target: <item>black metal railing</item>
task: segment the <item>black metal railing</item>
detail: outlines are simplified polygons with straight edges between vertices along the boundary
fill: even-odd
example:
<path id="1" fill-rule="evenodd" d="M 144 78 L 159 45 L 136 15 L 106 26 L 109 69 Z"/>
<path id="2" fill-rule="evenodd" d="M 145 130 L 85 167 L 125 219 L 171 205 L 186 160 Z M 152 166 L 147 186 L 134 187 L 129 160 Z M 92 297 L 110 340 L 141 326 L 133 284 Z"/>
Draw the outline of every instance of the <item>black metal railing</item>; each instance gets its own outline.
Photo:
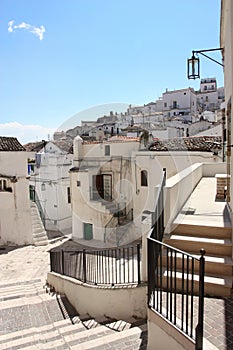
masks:
<path id="1" fill-rule="evenodd" d="M 104 243 L 106 243 L 110 237 L 110 240 L 114 242 L 113 244 L 114 244 L 118 247 L 120 246 L 120 242 L 122 238 L 127 231 L 119 234 L 119 232 L 117 229 L 118 227 L 127 223 L 127 219 L 129 221 L 133 221 L 133 208 L 130 208 L 127 213 L 125 204 L 124 202 L 122 207 L 118 203 L 118 208 L 116 212 L 110 219 L 105 226 L 104 237 Z"/>
<path id="2" fill-rule="evenodd" d="M 148 238 L 148 307 L 153 311 L 158 313 L 195 342 L 196 350 L 202 350 L 203 346 L 203 325 L 204 303 L 204 273 L 205 261 L 204 257 L 205 251 L 201 250 L 200 257 L 195 257 L 186 252 L 180 250 L 163 243 L 162 242 L 164 230 L 164 199 L 163 194 L 165 183 L 165 173 L 164 175 L 157 199 L 153 220 L 153 225 Z"/>
<path id="3" fill-rule="evenodd" d="M 204 301 L 204 267 L 205 261 L 204 257 L 205 251 L 202 249 L 200 258 L 195 257 L 185 252 L 150 238 L 148 248 L 148 256 L 150 263 L 150 269 L 148 273 L 148 307 L 156 311 L 196 342 L 196 349 L 201 350 L 203 342 L 203 323 Z"/>
<path id="4" fill-rule="evenodd" d="M 100 285 L 106 285 L 113 286 L 117 285 L 136 284 L 136 285 L 141 283 L 140 267 L 141 261 L 140 244 L 129 247 L 125 247 L 113 249 L 108 249 L 93 251 L 88 251 L 84 249 L 81 251 L 72 251 L 58 250 L 50 251 L 50 257 L 51 271 L 77 279 L 87 284 Z"/>
<path id="5" fill-rule="evenodd" d="M 153 230 L 151 232 L 151 236 L 155 239 L 161 241 L 162 241 L 164 232 L 164 189 L 166 182 L 166 169 L 163 169 L 163 175 L 160 187 L 157 195 L 155 208 L 153 213 L 152 214 L 152 226 Z"/>

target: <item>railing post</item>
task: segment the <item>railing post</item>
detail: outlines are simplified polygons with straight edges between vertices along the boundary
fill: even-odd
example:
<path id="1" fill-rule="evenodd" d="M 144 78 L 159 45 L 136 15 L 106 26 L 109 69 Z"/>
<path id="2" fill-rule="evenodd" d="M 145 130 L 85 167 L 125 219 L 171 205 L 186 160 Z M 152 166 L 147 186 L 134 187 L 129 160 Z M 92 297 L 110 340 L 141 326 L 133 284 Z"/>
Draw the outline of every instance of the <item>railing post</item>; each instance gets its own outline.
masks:
<path id="1" fill-rule="evenodd" d="M 140 271 L 140 244 L 137 244 L 137 264 L 138 280 L 138 284 L 142 283 L 141 282 Z"/>
<path id="2" fill-rule="evenodd" d="M 203 348 L 203 338 L 204 318 L 204 280 L 205 264 L 205 260 L 204 256 L 206 252 L 205 252 L 204 248 L 200 250 L 201 258 L 200 256 L 199 273 L 199 301 L 198 320 L 198 324 L 196 328 L 196 350 L 202 350 Z"/>
<path id="3" fill-rule="evenodd" d="M 82 282 L 86 283 L 86 252 L 84 248 L 83 251 L 83 277 L 84 281 Z"/>
<path id="4" fill-rule="evenodd" d="M 64 275 L 64 251 L 62 248 L 61 253 L 61 274 Z"/>
<path id="5" fill-rule="evenodd" d="M 155 274 L 154 270 L 155 266 L 155 261 L 154 250 L 153 241 L 148 238 L 147 237 L 148 250 L 147 248 L 148 260 L 147 258 L 148 266 L 148 305 L 149 309 L 152 305 L 151 304 L 150 305 L 151 301 L 152 294 L 155 288 Z"/>
<path id="6" fill-rule="evenodd" d="M 54 271 L 53 270 L 53 261 L 52 256 L 53 252 L 51 250 L 49 254 L 50 254 L 50 272 Z"/>

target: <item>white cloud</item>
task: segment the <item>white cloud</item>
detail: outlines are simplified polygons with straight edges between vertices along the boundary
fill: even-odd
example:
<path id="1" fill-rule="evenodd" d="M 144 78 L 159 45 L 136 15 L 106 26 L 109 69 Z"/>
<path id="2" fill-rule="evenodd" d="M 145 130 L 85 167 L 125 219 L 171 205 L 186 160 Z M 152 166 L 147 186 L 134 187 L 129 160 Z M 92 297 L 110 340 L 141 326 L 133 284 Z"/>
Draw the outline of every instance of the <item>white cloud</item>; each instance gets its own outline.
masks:
<path id="1" fill-rule="evenodd" d="M 13 25 L 14 21 L 13 20 L 9 22 L 8 23 L 8 30 L 9 32 L 13 32 Z"/>
<path id="2" fill-rule="evenodd" d="M 38 36 L 40 40 L 43 40 L 43 36 L 45 31 L 45 27 L 43 25 L 38 28 L 34 27 L 31 31 L 32 33 Z"/>
<path id="3" fill-rule="evenodd" d="M 52 136 L 55 131 L 55 128 L 49 128 L 38 125 L 24 125 L 20 123 L 16 122 L 10 122 L 8 123 L 0 124 L 0 136 L 10 136 L 18 138 L 19 142 L 22 144 L 33 141 L 39 141 L 43 139 L 46 140 L 48 139 L 48 134 L 52 140 Z"/>
<path id="4" fill-rule="evenodd" d="M 17 26 L 15 24 L 14 29 L 25 29 L 30 30 L 30 27 L 32 27 L 28 24 L 24 22 L 23 22 Z"/>
<path id="5" fill-rule="evenodd" d="M 35 35 L 41 40 L 43 40 L 43 37 L 45 32 L 45 28 L 42 24 L 40 27 L 36 27 L 27 23 L 23 22 L 18 25 L 14 25 L 15 20 L 12 20 L 8 22 L 8 31 L 11 33 L 15 31 L 15 30 L 22 29 L 27 30 L 34 34 Z"/>

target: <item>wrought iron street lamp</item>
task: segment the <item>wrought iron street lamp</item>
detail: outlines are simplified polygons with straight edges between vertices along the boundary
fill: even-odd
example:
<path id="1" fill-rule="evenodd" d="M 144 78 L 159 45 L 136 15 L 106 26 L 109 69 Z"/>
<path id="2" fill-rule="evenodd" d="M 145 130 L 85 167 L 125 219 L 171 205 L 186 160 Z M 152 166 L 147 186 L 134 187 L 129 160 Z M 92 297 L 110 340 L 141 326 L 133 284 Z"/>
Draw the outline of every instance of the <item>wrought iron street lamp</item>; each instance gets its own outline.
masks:
<path id="1" fill-rule="evenodd" d="M 193 50 L 193 54 L 191 58 L 187 60 L 188 62 L 188 79 L 195 79 L 200 78 L 200 61 L 198 57 L 195 57 L 194 51 Z"/>
<path id="2" fill-rule="evenodd" d="M 187 69 L 188 79 L 196 79 L 200 78 L 200 61 L 198 57 L 196 55 L 200 54 L 211 60 L 216 63 L 224 67 L 224 65 L 211 57 L 207 56 L 209 55 L 204 54 L 204 52 L 208 52 L 212 51 L 223 50 L 222 48 L 216 48 L 214 49 L 209 49 L 192 51 L 192 56 L 191 58 L 187 60 Z"/>

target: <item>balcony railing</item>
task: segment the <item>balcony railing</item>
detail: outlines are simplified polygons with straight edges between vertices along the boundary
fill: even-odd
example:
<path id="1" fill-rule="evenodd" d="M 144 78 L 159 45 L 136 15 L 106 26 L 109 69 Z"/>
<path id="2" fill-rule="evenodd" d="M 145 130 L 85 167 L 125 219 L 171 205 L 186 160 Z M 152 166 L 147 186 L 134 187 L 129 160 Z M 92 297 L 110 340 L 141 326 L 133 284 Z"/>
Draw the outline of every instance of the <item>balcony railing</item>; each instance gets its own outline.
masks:
<path id="1" fill-rule="evenodd" d="M 141 260 L 140 251 L 141 246 L 139 244 L 129 247 L 125 247 L 113 249 L 108 249 L 93 251 L 86 251 L 85 249 L 78 251 L 71 251 L 59 250 L 50 251 L 51 272 L 55 272 L 67 276 L 71 277 L 88 284 L 95 285 L 107 285 L 112 286 L 133 284 L 138 285 L 141 283 L 140 268 L 140 264 Z"/>
<path id="2" fill-rule="evenodd" d="M 174 105 L 170 105 L 169 108 L 172 109 L 179 109 L 180 108 L 179 104 L 172 104 Z"/>

